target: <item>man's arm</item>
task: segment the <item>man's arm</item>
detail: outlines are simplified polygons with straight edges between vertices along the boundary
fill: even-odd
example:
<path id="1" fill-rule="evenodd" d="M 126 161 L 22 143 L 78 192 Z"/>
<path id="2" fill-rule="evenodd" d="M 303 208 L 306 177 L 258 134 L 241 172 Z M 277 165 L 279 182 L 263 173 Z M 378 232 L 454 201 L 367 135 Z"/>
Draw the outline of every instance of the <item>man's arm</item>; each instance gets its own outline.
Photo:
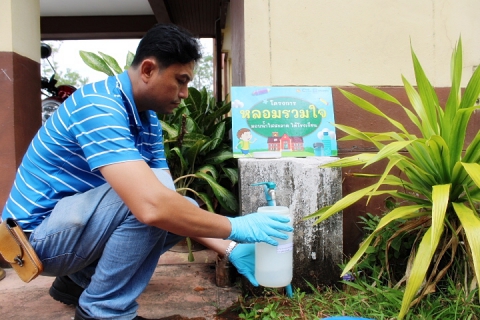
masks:
<path id="1" fill-rule="evenodd" d="M 224 256 L 227 248 L 232 241 L 230 240 L 217 239 L 213 238 L 194 237 L 193 239 L 197 242 L 203 245 L 219 254 L 222 258 Z"/>
<path id="2" fill-rule="evenodd" d="M 175 191 L 171 190 L 163 185 L 144 161 L 132 161 L 108 165 L 100 168 L 100 172 L 129 208 L 139 221 L 180 235 L 193 237 L 228 238 L 231 232 L 231 223 L 226 217 L 203 210 L 191 203 Z"/>

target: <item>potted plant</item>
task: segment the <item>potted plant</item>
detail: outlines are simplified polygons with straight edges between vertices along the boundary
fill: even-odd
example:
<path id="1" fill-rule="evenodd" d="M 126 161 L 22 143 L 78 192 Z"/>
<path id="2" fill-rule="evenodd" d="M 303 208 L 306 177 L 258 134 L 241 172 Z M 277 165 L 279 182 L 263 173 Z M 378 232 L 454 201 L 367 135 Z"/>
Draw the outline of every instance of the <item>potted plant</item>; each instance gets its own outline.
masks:
<path id="1" fill-rule="evenodd" d="M 418 233 L 418 244 L 412 248 L 405 274 L 406 285 L 398 319 L 403 319 L 410 307 L 426 295 L 435 291 L 446 274 L 463 288 L 467 294 L 477 288 L 480 277 L 480 220 L 479 215 L 480 193 L 480 130 L 469 145 L 464 146 L 467 126 L 473 112 L 480 108 L 476 103 L 480 90 L 480 67 L 475 71 L 463 92 L 460 85 L 462 70 L 462 43 L 460 38 L 452 56 L 451 74 L 452 82 L 450 93 L 445 106 L 440 106 L 436 92 L 426 76 L 413 50 L 412 56 L 417 88 L 413 86 L 402 76 L 404 87 L 413 109 L 403 106 L 396 98 L 381 90 L 370 86 L 355 84 L 355 86 L 376 97 L 391 102 L 404 110 L 408 118 L 420 131 L 419 137 L 407 131 L 401 122 L 389 117 L 371 103 L 345 90 L 340 90 L 349 100 L 364 110 L 388 120 L 398 131 L 394 132 L 362 132 L 352 127 L 336 124 L 337 128 L 347 133 L 343 140 L 363 140 L 373 144 L 379 151 L 375 153 L 364 153 L 340 159 L 325 166 L 332 167 L 367 166 L 384 159 L 388 160 L 384 173 L 380 175 L 355 174 L 359 176 L 377 179 L 372 185 L 347 195 L 333 205 L 322 208 L 306 218 L 316 218 L 316 223 L 320 223 L 329 217 L 363 198 L 388 194 L 398 200 L 396 207 L 382 217 L 375 229 L 364 241 L 356 253 L 345 266 L 342 276 L 351 270 L 371 245 L 372 241 L 382 229 L 399 220 L 404 220 L 398 230 Z M 398 176 L 391 174 L 392 168 L 398 168 L 402 173 Z M 393 237 L 402 234 L 398 231 Z"/>

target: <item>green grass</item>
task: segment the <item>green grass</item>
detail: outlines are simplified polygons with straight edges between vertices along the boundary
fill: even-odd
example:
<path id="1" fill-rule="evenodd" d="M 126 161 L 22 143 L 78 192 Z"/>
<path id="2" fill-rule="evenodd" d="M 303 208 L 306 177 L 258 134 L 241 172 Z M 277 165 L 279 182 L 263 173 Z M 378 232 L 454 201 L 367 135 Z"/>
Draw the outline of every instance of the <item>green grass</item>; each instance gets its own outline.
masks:
<path id="1" fill-rule="evenodd" d="M 396 319 L 404 291 L 383 286 L 376 280 L 370 279 L 370 283 L 358 279 L 354 282 L 343 282 L 343 289 L 337 289 L 328 288 L 320 289 L 311 287 L 312 293 L 307 293 L 296 290 L 292 298 L 288 298 L 280 292 L 274 289 L 265 289 L 261 297 L 243 297 L 232 307 L 228 310 L 229 314 L 228 319 L 232 319 L 232 313 L 236 314 L 239 319 L 252 320 L 256 319 L 267 320 L 271 319 L 286 320 L 301 319 L 310 320 L 342 315 L 369 318 L 379 320 L 391 320 Z M 471 292 L 468 296 L 456 285 L 448 282 L 448 286 L 441 291 L 429 295 L 423 299 L 406 314 L 405 319 L 412 320 L 480 320 L 480 305 L 478 299 L 478 289 Z M 222 319 L 220 311 L 218 319 Z"/>
<path id="2" fill-rule="evenodd" d="M 313 320 L 342 315 L 347 316 L 368 318 L 378 320 L 390 320 L 397 319 L 405 288 L 404 282 L 400 280 L 406 272 L 407 265 L 403 263 L 414 246 L 415 235 L 410 233 L 401 233 L 396 237 L 403 241 L 396 243 L 389 240 L 402 226 L 405 221 L 399 220 L 385 228 L 378 235 L 374 242 L 353 272 L 356 276 L 355 281 L 341 281 L 336 288 L 318 288 L 308 284 L 310 289 L 308 293 L 295 289 L 293 298 L 287 298 L 284 294 L 284 290 L 266 289 L 258 296 L 241 297 L 235 305 L 219 314 L 217 320 L 231 320 L 235 319 L 256 320 L 267 320 L 271 319 L 288 320 L 298 319 Z M 466 294 L 465 284 L 455 281 L 461 271 L 460 264 L 455 266 L 434 287 L 434 291 L 422 297 L 405 315 L 404 320 L 480 320 L 480 304 L 478 284 L 473 282 Z M 363 230 L 368 234 L 375 229 L 380 217 L 368 214 L 362 220 Z M 457 252 L 454 260 L 462 260 L 463 255 Z"/>

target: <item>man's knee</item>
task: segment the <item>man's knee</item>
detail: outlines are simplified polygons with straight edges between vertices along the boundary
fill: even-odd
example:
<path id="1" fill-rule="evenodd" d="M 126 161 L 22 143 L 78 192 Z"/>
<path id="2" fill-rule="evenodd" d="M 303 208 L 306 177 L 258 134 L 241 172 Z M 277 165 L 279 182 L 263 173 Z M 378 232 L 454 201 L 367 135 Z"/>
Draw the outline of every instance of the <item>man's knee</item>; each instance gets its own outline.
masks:
<path id="1" fill-rule="evenodd" d="M 199 204 L 193 199 L 187 196 L 184 196 L 184 198 L 191 202 L 193 204 L 197 206 L 198 208 L 199 206 Z"/>
<path id="2" fill-rule="evenodd" d="M 172 190 L 176 190 L 175 186 L 173 182 L 173 179 L 169 173 L 164 169 L 153 168 L 152 170 L 160 182 L 168 188 Z"/>
<path id="3" fill-rule="evenodd" d="M 173 182 L 173 178 L 171 176 L 167 171 L 163 169 L 153 168 L 152 170 L 155 174 L 161 183 L 167 187 L 172 190 L 176 190 L 176 188 Z M 193 204 L 199 207 L 198 203 L 193 199 L 187 196 L 183 196 L 185 198 Z"/>

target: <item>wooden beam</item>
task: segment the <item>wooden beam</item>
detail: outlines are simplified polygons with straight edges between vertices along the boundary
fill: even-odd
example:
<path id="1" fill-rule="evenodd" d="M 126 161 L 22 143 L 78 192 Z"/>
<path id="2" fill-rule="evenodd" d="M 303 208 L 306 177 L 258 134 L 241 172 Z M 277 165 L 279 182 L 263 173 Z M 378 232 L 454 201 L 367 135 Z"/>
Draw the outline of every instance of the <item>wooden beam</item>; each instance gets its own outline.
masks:
<path id="1" fill-rule="evenodd" d="M 40 22 L 41 40 L 69 40 L 92 39 L 114 39 L 141 38 L 157 21 L 154 15 L 138 15 L 134 16 L 77 16 L 65 17 L 61 16 L 55 17 L 41 17 Z"/>
<path id="2" fill-rule="evenodd" d="M 215 36 L 216 44 L 215 48 L 216 52 L 215 59 L 216 57 L 216 70 L 215 68 L 216 73 L 215 77 L 216 83 L 215 89 L 216 97 L 216 101 L 219 102 L 223 100 L 222 89 L 222 48 L 223 44 L 222 31 L 220 24 L 220 17 L 215 23 Z"/>
<path id="3" fill-rule="evenodd" d="M 168 11 L 166 4 L 164 0 L 148 0 L 148 1 L 158 23 L 165 23 L 167 24 L 172 22 L 170 17 L 170 13 Z"/>

